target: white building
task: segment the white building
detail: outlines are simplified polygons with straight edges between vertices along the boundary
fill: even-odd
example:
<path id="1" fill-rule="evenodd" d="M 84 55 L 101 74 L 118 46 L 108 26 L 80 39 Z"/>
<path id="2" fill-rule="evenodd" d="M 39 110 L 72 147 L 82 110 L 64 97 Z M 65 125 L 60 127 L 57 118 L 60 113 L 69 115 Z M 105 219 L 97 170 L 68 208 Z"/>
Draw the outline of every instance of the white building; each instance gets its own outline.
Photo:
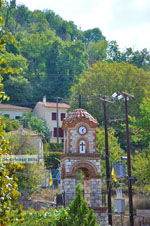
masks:
<path id="1" fill-rule="evenodd" d="M 54 142 L 53 143 L 57 142 L 57 138 L 58 140 L 58 142 L 63 142 L 63 136 L 62 123 L 63 119 L 67 116 L 67 112 L 70 107 L 69 105 L 64 103 L 60 103 L 46 102 L 46 98 L 43 98 L 43 102 L 38 102 L 35 107 L 33 111 L 35 115 L 41 119 L 45 120 L 48 128 L 50 132 L 50 142 Z M 58 128 L 58 138 L 57 135 L 57 126 Z M 58 122 L 57 119 L 57 111 L 58 113 Z"/>
<path id="2" fill-rule="evenodd" d="M 7 104 L 0 104 L 0 114 L 4 115 L 6 117 L 13 119 L 19 119 L 23 114 L 23 113 L 31 111 L 32 109 L 30 108 L 18 106 Z"/>

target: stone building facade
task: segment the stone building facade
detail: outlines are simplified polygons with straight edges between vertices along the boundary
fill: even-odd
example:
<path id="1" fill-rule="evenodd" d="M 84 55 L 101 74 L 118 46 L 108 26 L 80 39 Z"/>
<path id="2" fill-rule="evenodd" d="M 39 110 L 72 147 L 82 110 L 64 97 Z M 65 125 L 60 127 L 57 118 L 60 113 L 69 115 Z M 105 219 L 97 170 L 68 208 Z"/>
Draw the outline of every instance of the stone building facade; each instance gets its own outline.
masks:
<path id="1" fill-rule="evenodd" d="M 88 202 L 89 206 L 94 209 L 98 213 L 103 214 L 107 211 L 102 211 L 102 206 L 101 199 L 102 201 L 101 192 L 102 182 L 101 182 L 100 159 L 100 155 L 96 151 L 96 129 L 99 123 L 85 110 L 81 109 L 77 109 L 70 113 L 68 115 L 63 121 L 63 125 L 62 125 L 64 132 L 64 153 L 61 160 L 61 192 L 65 194 L 65 205 L 68 206 L 75 196 L 76 185 L 78 181 L 76 176 L 78 171 L 82 172 L 84 176 L 83 184 L 84 190 L 84 199 Z"/>

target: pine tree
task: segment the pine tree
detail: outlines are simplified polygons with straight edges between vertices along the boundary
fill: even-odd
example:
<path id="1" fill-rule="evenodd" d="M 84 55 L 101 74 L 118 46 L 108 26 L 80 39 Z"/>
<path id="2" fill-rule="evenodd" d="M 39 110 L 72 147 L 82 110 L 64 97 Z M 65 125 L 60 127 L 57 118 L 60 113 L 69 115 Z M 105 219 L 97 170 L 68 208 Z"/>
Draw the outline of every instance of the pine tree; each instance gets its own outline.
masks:
<path id="1" fill-rule="evenodd" d="M 77 195 L 76 196 L 74 200 L 72 202 L 69 207 L 68 215 L 69 217 L 69 221 L 67 225 L 82 226 L 97 226 L 97 219 L 95 215 L 93 210 L 89 208 L 87 202 L 84 200 L 83 195 L 83 189 L 81 184 L 78 184 L 76 190 Z"/>

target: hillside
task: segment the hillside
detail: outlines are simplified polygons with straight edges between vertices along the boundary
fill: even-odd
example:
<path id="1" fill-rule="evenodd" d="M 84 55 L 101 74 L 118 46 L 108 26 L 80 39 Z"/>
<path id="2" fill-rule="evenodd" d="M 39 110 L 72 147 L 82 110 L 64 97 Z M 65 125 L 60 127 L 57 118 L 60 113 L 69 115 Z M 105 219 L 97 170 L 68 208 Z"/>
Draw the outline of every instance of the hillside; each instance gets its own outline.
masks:
<path id="1" fill-rule="evenodd" d="M 66 21 L 52 11 L 48 9 L 44 11 L 39 10 L 31 11 L 24 5 L 16 5 L 16 0 L 11 0 L 10 4 L 6 1 L 2 8 L 1 13 L 3 17 L 3 28 L 1 32 L 1 37 L 7 38 L 5 48 L 1 53 L 2 57 L 8 62 L 8 66 L 18 69 L 16 73 L 9 71 L 9 73 L 4 76 L 4 85 L 6 93 L 10 96 L 10 102 L 13 104 L 31 107 L 33 107 L 37 101 L 41 100 L 43 96 L 47 96 L 47 101 L 55 101 L 54 97 L 59 96 L 65 98 L 70 96 L 70 89 L 78 80 L 80 74 L 88 69 L 88 67 L 99 61 L 118 62 L 122 62 L 122 61 L 131 63 L 148 71 L 150 58 L 149 52 L 145 49 L 141 51 L 134 51 L 130 48 L 123 52 L 120 51 L 116 41 L 108 42 L 99 28 L 95 28 L 84 31 L 80 30 L 72 21 Z M 6 35 L 6 33 L 10 34 L 10 31 L 14 37 L 10 40 Z"/>

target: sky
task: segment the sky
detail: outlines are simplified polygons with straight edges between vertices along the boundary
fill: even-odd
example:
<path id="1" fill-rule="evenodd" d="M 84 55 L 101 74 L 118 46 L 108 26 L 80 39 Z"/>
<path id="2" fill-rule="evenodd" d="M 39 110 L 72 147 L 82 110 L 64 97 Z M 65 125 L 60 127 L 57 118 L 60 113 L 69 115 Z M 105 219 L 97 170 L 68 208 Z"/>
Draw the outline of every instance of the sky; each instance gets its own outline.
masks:
<path id="1" fill-rule="evenodd" d="M 54 12 L 65 20 L 69 21 L 73 21 L 81 30 L 91 29 L 96 27 L 100 28 L 101 31 L 108 41 L 116 40 L 121 50 L 125 50 L 125 48 L 131 47 L 135 50 L 141 50 L 144 48 L 150 49 L 150 0 L 41 0 L 16 0 L 17 4 L 23 4 L 27 6 L 30 10 L 41 9 L 39 10 L 49 9 L 54 11 Z"/>

